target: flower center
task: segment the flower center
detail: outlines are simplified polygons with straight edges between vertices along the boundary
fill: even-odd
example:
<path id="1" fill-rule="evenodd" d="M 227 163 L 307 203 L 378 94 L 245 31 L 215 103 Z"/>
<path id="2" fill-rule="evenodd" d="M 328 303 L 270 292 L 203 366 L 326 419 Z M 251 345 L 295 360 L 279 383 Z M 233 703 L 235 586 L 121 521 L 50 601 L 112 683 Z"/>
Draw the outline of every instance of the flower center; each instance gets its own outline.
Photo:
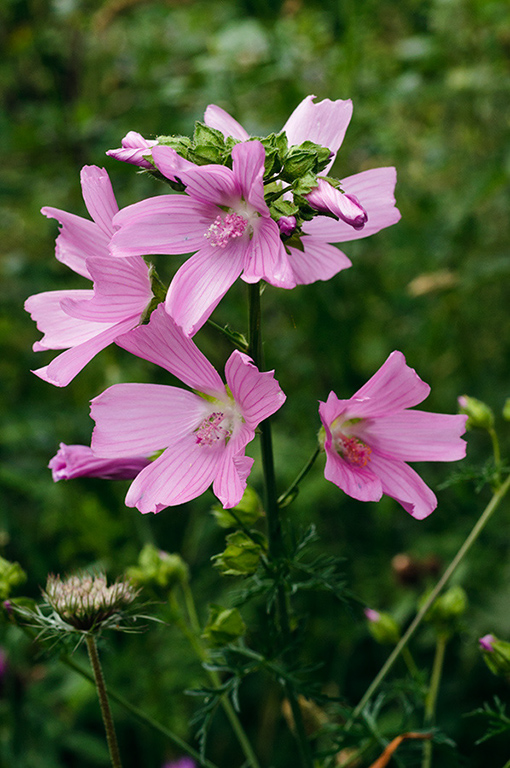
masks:
<path id="1" fill-rule="evenodd" d="M 231 212 L 223 215 L 218 215 L 205 234 L 213 246 L 225 248 L 231 239 L 242 236 L 248 223 L 245 217 L 235 212 Z"/>
<path id="2" fill-rule="evenodd" d="M 333 437 L 333 445 L 338 454 L 346 461 L 352 465 L 360 467 L 365 467 L 370 460 L 370 455 L 373 450 L 360 439 L 356 437 L 345 435 L 341 432 L 337 432 Z"/>
<path id="3" fill-rule="evenodd" d="M 203 446 L 212 446 L 217 444 L 222 440 L 226 443 L 232 434 L 232 429 L 222 424 L 226 418 L 223 412 L 218 411 L 210 414 L 204 419 L 195 431 L 196 437 L 196 443 Z"/>

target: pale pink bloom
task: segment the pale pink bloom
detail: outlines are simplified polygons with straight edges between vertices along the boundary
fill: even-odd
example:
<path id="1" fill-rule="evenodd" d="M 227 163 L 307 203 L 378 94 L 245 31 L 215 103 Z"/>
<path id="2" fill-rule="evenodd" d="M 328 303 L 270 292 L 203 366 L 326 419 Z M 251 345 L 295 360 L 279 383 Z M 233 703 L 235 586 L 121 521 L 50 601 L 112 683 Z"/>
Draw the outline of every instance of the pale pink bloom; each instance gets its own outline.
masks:
<path id="1" fill-rule="evenodd" d="M 36 322 L 38 328 L 45 336 L 33 345 L 33 350 L 67 349 L 48 365 L 33 372 L 41 378 L 58 386 L 66 386 L 97 353 L 113 342 L 116 337 L 137 326 L 153 296 L 147 266 L 142 257 L 138 256 L 123 260 L 113 259 L 108 250 L 113 230 L 112 220 L 118 208 L 109 178 L 105 170 L 94 166 L 85 166 L 81 172 L 81 183 L 84 200 L 93 221 L 54 208 L 46 207 L 42 209 L 43 215 L 60 221 L 61 229 L 56 241 L 56 258 L 79 274 L 94 282 L 93 289 L 52 291 L 33 295 L 26 300 L 25 308 Z"/>
<path id="2" fill-rule="evenodd" d="M 81 445 L 67 445 L 61 442 L 58 452 L 50 461 L 48 466 L 52 471 L 53 481 L 67 480 L 79 477 L 92 477 L 104 479 L 132 479 L 151 462 L 149 458 L 140 456 L 124 458 L 103 458 L 97 457 L 89 446 Z"/>
<path id="3" fill-rule="evenodd" d="M 491 634 L 487 634 L 479 639 L 479 643 L 482 650 L 489 652 L 494 652 L 493 644 L 496 638 Z"/>
<path id="4" fill-rule="evenodd" d="M 264 200 L 263 176 L 265 152 L 261 142 L 255 141 L 236 145 L 232 151 L 233 169 L 218 165 L 196 166 L 183 160 L 170 147 L 155 147 L 152 152 L 155 163 L 162 172 L 173 178 L 178 169 L 179 178 L 186 186 L 186 195 L 166 195 L 145 200 L 121 210 L 113 222 L 120 228 L 112 238 L 111 251 L 114 256 L 130 256 L 149 253 L 174 254 L 197 252 L 181 266 L 172 280 L 166 299 L 166 310 L 187 333 L 194 334 L 204 323 L 227 291 L 242 272 L 242 279 L 251 284 L 263 279 L 276 286 L 292 288 L 295 284 L 277 224 L 271 219 L 269 209 Z"/>
<path id="5" fill-rule="evenodd" d="M 465 457 L 466 445 L 460 436 L 465 432 L 466 416 L 406 410 L 424 400 L 430 392 L 430 387 L 408 366 L 402 353 L 395 351 L 365 385 L 350 400 L 340 400 L 332 391 L 326 403 L 320 402 L 319 411 L 325 433 L 324 447 L 326 454 L 325 477 L 351 496 L 362 501 L 377 501 L 385 494 L 394 498 L 414 517 L 422 519 L 431 513 L 437 505 L 437 498 L 415 471 L 407 465 L 405 461 L 453 461 Z"/>
<path id="6" fill-rule="evenodd" d="M 107 155 L 121 161 L 147 169 L 154 168 L 153 164 L 146 158 L 151 155 L 151 149 L 158 144 L 158 140 L 147 140 L 140 133 L 133 131 L 129 131 L 121 142 L 121 148 L 106 151 Z"/>
<path id="7" fill-rule="evenodd" d="M 399 221 L 400 213 L 395 206 L 394 190 L 396 181 L 396 171 L 392 166 L 364 171 L 341 180 L 342 194 L 322 180 L 317 190 L 312 191 L 312 202 L 315 198 L 319 209 L 328 210 L 339 216 L 340 220 L 319 216 L 303 225 L 299 249 L 287 242 L 286 248 L 296 284 L 307 284 L 320 280 L 328 280 L 340 271 L 351 266 L 350 260 L 338 249 L 330 244 L 351 241 L 369 236 Z M 298 145 L 308 140 L 331 149 L 331 161 L 322 173 L 328 174 L 344 138 L 352 113 L 352 102 L 348 100 L 324 100 L 314 104 L 314 95 L 305 98 L 292 113 L 283 128 L 287 135 L 289 146 Z M 204 119 L 207 124 L 241 141 L 245 141 L 250 137 L 242 126 L 218 106 L 210 105 L 206 110 Z M 323 197 L 327 193 L 327 204 Z M 330 186 L 325 191 L 324 185 Z"/>
<path id="8" fill-rule="evenodd" d="M 129 383 L 114 385 L 92 401 L 91 414 L 96 423 L 92 439 L 92 448 L 98 456 L 116 458 L 163 453 L 138 475 L 130 487 L 126 499 L 127 506 L 135 506 L 143 513 L 160 511 L 167 506 L 182 504 L 202 494 L 212 483 L 214 492 L 225 508 L 235 506 L 241 499 L 254 460 L 245 455 L 245 447 L 253 439 L 257 425 L 280 408 L 286 398 L 272 372 L 260 372 L 247 355 L 234 351 L 227 361 L 225 368 L 226 386 L 212 365 L 191 340 L 160 305 L 151 316 L 150 323 L 139 327 L 117 340 L 118 344 L 130 352 L 161 366 L 184 382 L 192 391 L 164 385 Z"/>

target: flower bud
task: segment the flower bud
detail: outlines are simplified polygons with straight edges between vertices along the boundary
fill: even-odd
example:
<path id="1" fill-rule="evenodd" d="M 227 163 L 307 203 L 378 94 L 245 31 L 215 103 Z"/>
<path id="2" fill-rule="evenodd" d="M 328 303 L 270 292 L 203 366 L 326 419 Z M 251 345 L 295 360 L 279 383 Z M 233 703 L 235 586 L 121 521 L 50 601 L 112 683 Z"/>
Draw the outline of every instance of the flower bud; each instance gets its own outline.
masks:
<path id="1" fill-rule="evenodd" d="M 510 398 L 507 398 L 504 405 L 502 413 L 503 417 L 506 421 L 510 421 Z"/>
<path id="2" fill-rule="evenodd" d="M 367 213 L 355 196 L 345 193 L 338 189 L 332 186 L 329 182 L 322 178 L 317 178 L 318 186 L 305 196 L 308 203 L 314 208 L 320 211 L 327 212 L 341 219 L 356 230 L 361 230 L 365 225 L 368 219 Z"/>
<path id="3" fill-rule="evenodd" d="M 25 572 L 17 562 L 11 562 L 1 557 L 0 558 L 0 600 L 5 601 L 10 595 L 13 589 L 26 581 L 27 577 Z"/>
<path id="4" fill-rule="evenodd" d="M 136 586 L 145 587 L 151 587 L 158 590 L 170 591 L 175 584 L 188 581 L 188 566 L 179 554 L 173 554 L 157 549 L 153 544 L 146 544 L 140 552 L 138 564 L 127 569 L 126 575 Z"/>
<path id="5" fill-rule="evenodd" d="M 492 409 L 487 405 L 481 401 L 475 398 L 464 395 L 458 397 L 459 412 L 467 415 L 466 429 L 478 428 L 487 429 L 491 429 L 494 425 L 494 415 Z"/>
<path id="6" fill-rule="evenodd" d="M 224 575 L 243 576 L 253 574 L 258 568 L 260 557 L 267 548 L 267 543 L 265 538 L 260 532 L 252 531 L 250 536 L 240 529 L 226 536 L 227 545 L 226 549 L 221 553 L 212 557 L 213 565 L 221 571 Z"/>
<path id="7" fill-rule="evenodd" d="M 367 608 L 364 612 L 368 622 L 368 628 L 375 641 L 381 644 L 388 644 L 395 645 L 400 638 L 400 629 L 396 621 L 390 614 L 379 612 L 373 609 Z"/>
<path id="8" fill-rule="evenodd" d="M 510 681 L 510 643 L 496 638 L 493 634 L 489 634 L 479 639 L 480 647 L 485 662 L 491 671 L 496 675 L 504 678 Z"/>
<path id="9" fill-rule="evenodd" d="M 279 227 L 281 234 L 288 237 L 292 235 L 295 230 L 297 226 L 297 222 L 295 216 L 281 216 L 277 223 Z"/>
<path id="10" fill-rule="evenodd" d="M 212 603 L 209 607 L 209 619 L 202 636 L 212 647 L 222 647 L 234 641 L 243 635 L 246 630 L 246 626 L 238 610 L 236 609 L 228 609 Z"/>
<path id="11" fill-rule="evenodd" d="M 52 471 L 52 475 L 54 482 L 82 477 L 92 477 L 104 479 L 133 479 L 151 462 L 147 457 L 113 458 L 108 459 L 97 457 L 89 446 L 81 445 L 67 445 L 61 442 L 58 452 L 50 461 L 48 466 Z"/>
<path id="12" fill-rule="evenodd" d="M 441 633 L 451 634 L 457 627 L 458 620 L 465 612 L 467 608 L 467 596 L 464 590 L 461 586 L 457 585 L 452 587 L 442 595 L 437 598 L 429 609 L 424 619 L 433 624 L 437 631 Z M 424 603 L 428 596 L 425 594 L 420 602 Z"/>

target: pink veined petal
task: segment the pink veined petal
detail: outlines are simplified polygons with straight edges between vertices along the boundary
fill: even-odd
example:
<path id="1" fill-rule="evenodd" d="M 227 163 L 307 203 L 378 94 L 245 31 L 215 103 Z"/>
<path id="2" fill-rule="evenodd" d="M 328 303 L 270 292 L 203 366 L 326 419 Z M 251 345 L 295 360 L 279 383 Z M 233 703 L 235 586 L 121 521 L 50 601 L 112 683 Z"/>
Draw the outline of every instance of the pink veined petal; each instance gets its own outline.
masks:
<path id="1" fill-rule="evenodd" d="M 380 368 L 361 389 L 357 391 L 348 403 L 348 418 L 370 418 L 388 415 L 402 409 L 414 406 L 423 401 L 429 395 L 430 387 L 418 375 L 415 370 L 407 365 L 403 353 L 394 350 Z"/>
<path id="2" fill-rule="evenodd" d="M 125 502 L 127 506 L 136 507 L 143 513 L 156 513 L 168 506 L 182 504 L 201 495 L 212 483 L 221 463 L 223 450 L 208 450 L 197 445 L 193 435 L 184 438 L 168 449 L 154 462 L 140 473 L 129 488 Z"/>
<path id="3" fill-rule="evenodd" d="M 94 221 L 109 239 L 113 233 L 113 226 L 112 222 L 113 216 L 118 212 L 118 207 L 109 177 L 105 169 L 94 166 L 84 166 L 81 171 L 81 182 L 83 198 L 85 202 L 88 212 Z"/>
<path id="4" fill-rule="evenodd" d="M 109 239 L 95 223 L 76 215 L 50 207 L 43 207 L 40 212 L 47 217 L 57 219 L 62 226 L 56 240 L 55 254 L 57 259 L 77 273 L 89 279 L 91 279 L 86 266 L 86 259 L 92 257 L 104 257 L 108 256 Z"/>
<path id="5" fill-rule="evenodd" d="M 238 183 L 243 198 L 265 217 L 269 217 L 269 209 L 264 199 L 263 177 L 264 173 L 265 151 L 260 141 L 249 141 L 234 146 L 232 150 L 232 156 L 233 172 Z"/>
<path id="6" fill-rule="evenodd" d="M 344 412 L 349 401 L 345 400 L 340 400 L 332 390 L 329 394 L 326 402 L 319 401 L 319 414 L 330 440 L 331 437 L 330 426 L 334 420 Z"/>
<path id="7" fill-rule="evenodd" d="M 161 303 L 151 315 L 149 324 L 140 326 L 124 336 L 117 339 L 117 344 L 131 353 L 163 367 L 193 389 L 214 396 L 223 396 L 225 392 L 225 387 L 221 378 L 209 361 L 192 341 L 166 312 L 164 307 Z"/>
<path id="8" fill-rule="evenodd" d="M 228 450 L 224 452 L 223 460 L 219 468 L 213 483 L 213 492 L 220 501 L 225 509 L 236 506 L 240 502 L 246 488 L 247 480 L 255 459 L 242 455 L 233 455 Z"/>
<path id="9" fill-rule="evenodd" d="M 151 148 L 159 143 L 155 140 L 146 140 L 140 133 L 130 130 L 122 140 L 122 148 L 106 151 L 107 155 L 116 159 L 145 168 L 153 168 L 152 163 L 143 156 L 151 155 Z"/>
<path id="10" fill-rule="evenodd" d="M 290 289 L 296 285 L 289 259 L 281 241 L 278 225 L 271 219 L 260 218 L 256 223 L 252 238 L 247 245 L 242 278 L 245 282 L 254 283 L 262 279 L 277 287 Z"/>
<path id="11" fill-rule="evenodd" d="M 33 345 L 34 352 L 50 349 L 65 349 L 82 343 L 95 336 L 105 328 L 104 324 L 99 322 L 84 322 L 71 317 L 61 308 L 62 301 L 67 299 L 71 300 L 90 301 L 93 295 L 93 290 L 65 290 L 45 292 L 31 296 L 25 301 L 25 308 L 36 323 L 38 328 L 44 335 L 42 339 Z"/>
<path id="12" fill-rule="evenodd" d="M 398 222 L 402 216 L 395 206 L 394 192 L 396 180 L 396 170 L 392 167 L 383 167 L 365 171 L 347 178 L 341 181 L 342 188 L 346 193 L 354 195 L 359 201 L 367 213 L 368 219 L 363 229 L 356 231 L 348 224 L 341 220 L 337 221 L 326 217 L 317 217 L 303 226 L 303 230 L 308 234 L 328 242 L 344 242 L 364 238 Z"/>
<path id="13" fill-rule="evenodd" d="M 383 493 L 393 498 L 404 507 L 407 512 L 417 519 L 423 519 L 433 512 L 437 505 L 437 497 L 413 469 L 403 462 L 387 458 L 373 453 L 371 459 L 370 466 L 380 479 L 382 484 Z"/>
<path id="14" fill-rule="evenodd" d="M 138 322 L 138 318 L 129 318 L 122 322 L 111 326 L 103 324 L 103 330 L 93 337 L 82 343 L 62 353 L 47 366 L 34 370 L 33 373 L 48 382 L 60 387 L 67 386 L 72 380 L 97 353 L 114 341 L 116 337 L 124 333 Z"/>
<path id="15" fill-rule="evenodd" d="M 224 110 L 220 107 L 212 104 L 205 109 L 204 121 L 207 125 L 221 131 L 225 137 L 230 136 L 241 141 L 247 141 L 250 137 L 246 130 L 232 117 Z"/>
<path id="16" fill-rule="evenodd" d="M 96 456 L 110 458 L 122 458 L 137 455 L 149 455 L 179 442 L 186 436 L 191 435 L 210 410 L 208 403 L 197 395 L 182 388 L 153 384 L 124 383 L 114 385 L 91 401 L 91 416 L 96 423 L 91 442 L 92 449 Z"/>
<path id="17" fill-rule="evenodd" d="M 206 321 L 221 299 L 239 276 L 243 267 L 247 245 L 239 237 L 239 241 L 233 240 L 223 248 L 207 245 L 190 258 L 179 268 L 170 285 L 166 299 L 166 310 L 183 329 L 186 334 L 193 336 Z"/>
<path id="18" fill-rule="evenodd" d="M 465 431 L 466 415 L 453 415 L 404 410 L 400 413 L 395 413 L 368 421 L 363 429 L 363 439 L 374 450 L 386 457 L 407 461 L 454 461 L 464 458 L 466 451 L 466 442 L 460 438 Z"/>
<path id="19" fill-rule="evenodd" d="M 159 145 L 153 148 L 152 153 L 152 158 L 159 171 L 168 178 L 172 180 L 180 178 L 181 172 L 195 168 L 196 165 L 182 157 L 170 146 Z"/>
<path id="20" fill-rule="evenodd" d="M 337 100 L 333 101 L 326 99 L 314 104 L 315 96 L 309 95 L 298 105 L 288 119 L 283 129 L 287 134 L 289 145 L 298 145 L 307 140 L 314 142 L 330 149 L 335 156 L 342 143 L 352 115 L 352 100 Z M 323 173 L 327 174 L 334 161 L 334 156 Z"/>
<path id="21" fill-rule="evenodd" d="M 198 167 L 193 165 L 190 169 L 181 172 L 179 177 L 186 186 L 186 193 L 196 200 L 205 203 L 225 206 L 229 206 L 238 201 L 241 196 L 240 187 L 232 170 L 223 166 L 210 164 Z"/>
<path id="22" fill-rule="evenodd" d="M 164 195 L 145 200 L 122 209 L 114 218 L 114 225 L 121 228 L 113 235 L 110 246 L 112 256 L 129 256 L 149 254 L 186 254 L 200 249 L 207 241 L 205 237 L 206 232 L 220 212 L 217 206 L 193 200 L 183 195 Z"/>
<path id="23" fill-rule="evenodd" d="M 353 466 L 344 460 L 332 449 L 326 448 L 326 455 L 325 478 L 335 484 L 351 497 L 361 501 L 380 501 L 383 491 L 379 478 L 375 475 L 370 466 L 363 467 Z"/>
<path id="24" fill-rule="evenodd" d="M 90 259 L 87 263 L 91 276 L 94 281 L 94 291 L 93 298 L 87 301 L 68 299 L 62 302 L 62 308 L 71 316 L 88 320 L 98 320 L 102 322 L 117 322 L 134 315 L 142 315 L 153 296 L 150 281 L 148 267 L 142 257 L 130 257 L 123 259 Z"/>
<path id="25" fill-rule="evenodd" d="M 103 479 L 133 479 L 149 462 L 148 457 L 139 457 L 106 459 L 97 457 L 89 446 L 81 445 L 67 445 L 61 442 L 58 452 L 50 461 L 48 466 L 52 471 L 52 477 L 55 482 L 72 479 L 79 477 L 97 477 Z"/>
<path id="26" fill-rule="evenodd" d="M 286 246 L 290 253 L 289 261 L 297 284 L 309 284 L 319 280 L 328 280 L 342 270 L 352 266 L 351 262 L 344 253 L 334 246 L 313 237 L 303 236 L 301 240 L 303 251 L 291 246 Z"/>
<path id="27" fill-rule="evenodd" d="M 253 362 L 251 358 L 236 349 L 230 356 L 225 365 L 225 374 L 227 383 L 247 425 L 254 429 L 259 423 L 273 414 L 282 406 L 286 399 L 285 395 L 274 377 L 274 371 L 260 372 Z"/>

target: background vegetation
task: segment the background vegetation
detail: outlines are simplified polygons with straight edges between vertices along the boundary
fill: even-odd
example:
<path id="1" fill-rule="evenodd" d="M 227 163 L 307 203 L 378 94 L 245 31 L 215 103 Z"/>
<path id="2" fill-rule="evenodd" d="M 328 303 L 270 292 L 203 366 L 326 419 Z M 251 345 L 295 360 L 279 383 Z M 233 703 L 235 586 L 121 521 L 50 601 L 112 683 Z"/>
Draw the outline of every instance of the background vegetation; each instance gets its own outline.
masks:
<path id="1" fill-rule="evenodd" d="M 151 380 L 154 370 L 115 347 L 102 352 L 65 391 L 53 388 L 28 372 L 53 358 L 30 350 L 39 335 L 22 305 L 29 294 L 83 284 L 53 258 L 57 224 L 39 215 L 46 204 L 86 216 L 78 182 L 83 164 L 106 165 L 121 207 L 153 193 L 155 182 L 104 156 L 130 129 L 149 136 L 190 132 L 209 102 L 223 106 L 255 135 L 278 130 L 303 96 L 354 99 L 354 115 L 334 171 L 338 177 L 386 164 L 398 169 L 397 198 L 403 221 L 378 236 L 344 246 L 355 266 L 328 282 L 287 292 L 269 287 L 264 294 L 266 356 L 289 400 L 277 419 L 277 469 L 283 490 L 313 450 L 318 426 L 317 403 L 332 389 L 347 398 L 396 348 L 432 387 L 427 409 L 455 413 L 457 396 L 466 393 L 487 401 L 499 413 L 509 392 L 509 231 L 510 17 L 505 0 L 284 0 L 166 0 L 4 0 L 0 6 L 1 175 L 0 180 L 1 273 L 0 364 L 1 387 L 0 555 L 19 561 L 30 577 L 24 592 L 36 597 L 49 572 L 65 573 L 94 564 L 116 576 L 135 560 L 147 540 L 188 560 L 202 621 L 226 582 L 210 567 L 210 557 L 223 549 L 224 535 L 209 514 L 212 496 L 148 519 L 122 504 L 127 484 L 80 480 L 54 485 L 46 466 L 60 444 L 89 442 L 88 400 L 118 380 Z M 405 586 L 390 565 L 398 552 L 444 564 L 454 554 L 490 495 L 468 480 L 438 491 L 439 509 L 425 522 L 414 521 L 390 498 L 377 505 L 356 503 L 324 480 L 318 464 L 289 513 L 297 529 L 315 523 L 325 549 L 344 558 L 347 583 L 361 603 L 393 612 L 405 622 L 427 582 Z M 0 764 L 13 768 L 108 765 L 94 689 L 7 625 L 0 640 L 8 659 L 0 690 Z M 435 766 L 500 765 L 509 757 L 504 737 L 474 747 L 484 728 L 480 718 L 464 716 L 497 693 L 504 699 L 509 691 L 482 665 L 475 638 L 490 631 L 510 640 L 509 506 L 500 510 L 456 579 L 468 592 L 470 604 L 462 629 L 448 649 L 437 720 L 455 745 L 437 749 Z M 179 691 L 203 684 L 203 674 L 174 627 L 156 626 L 145 635 L 113 637 L 102 647 L 107 677 L 115 687 L 185 737 L 193 738 L 186 722 L 196 702 Z M 334 680 L 334 694 L 356 704 L 387 653 L 369 638 L 360 608 L 313 596 L 302 663 L 322 661 L 318 682 Z M 264 762 L 287 767 L 292 749 L 276 690 L 261 676 L 242 688 L 243 717 Z M 127 766 L 158 766 L 177 755 L 162 738 L 137 726 L 119 709 L 119 737 Z M 238 762 L 237 748 L 220 716 L 211 736 L 211 755 L 221 766 Z M 244 285 L 236 285 L 214 316 L 245 330 Z M 230 348 L 205 329 L 197 341 L 220 369 Z M 481 467 L 490 451 L 485 436 L 470 433 L 466 467 Z M 419 467 L 436 491 L 460 466 Z M 433 655 L 433 639 L 424 631 L 413 648 L 425 669 Z M 169 278 L 180 260 L 157 257 L 158 268 Z M 419 765 L 419 751 L 412 747 L 402 749 L 403 765 Z"/>

